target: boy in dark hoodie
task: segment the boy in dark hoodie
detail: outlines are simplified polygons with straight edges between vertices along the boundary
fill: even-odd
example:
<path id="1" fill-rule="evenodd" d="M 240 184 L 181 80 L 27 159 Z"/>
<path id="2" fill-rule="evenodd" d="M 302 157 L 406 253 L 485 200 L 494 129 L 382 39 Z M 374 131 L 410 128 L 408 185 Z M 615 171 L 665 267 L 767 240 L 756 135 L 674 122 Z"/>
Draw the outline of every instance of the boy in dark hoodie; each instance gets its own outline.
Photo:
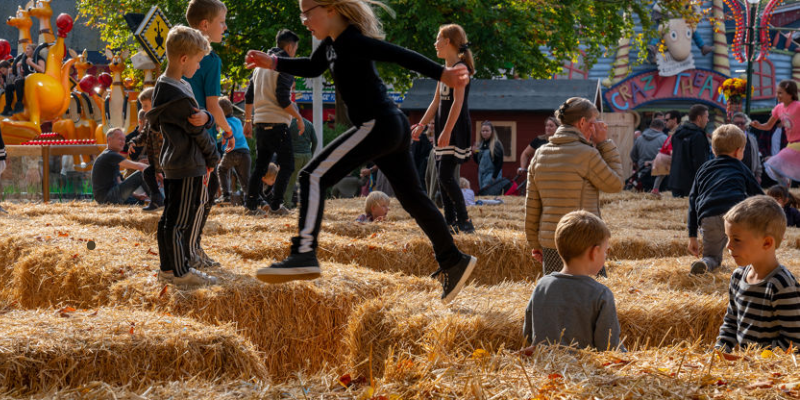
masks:
<path id="1" fill-rule="evenodd" d="M 154 90 L 151 110 L 145 115 L 151 125 L 162 133 L 164 141 L 160 156 L 161 167 L 164 173 L 165 208 L 158 225 L 157 237 L 161 262 L 160 280 L 188 287 L 216 284 L 217 279 L 190 267 L 192 242 L 199 233 L 205 205 L 209 196 L 207 185 L 210 172 L 219 161 L 215 143 L 205 131 L 215 123 L 210 113 L 200 110 L 191 87 L 182 77 L 191 77 L 198 70 L 200 61 L 211 50 L 208 40 L 197 30 L 183 26 L 176 26 L 170 30 L 166 42 L 166 51 L 169 62 L 166 72 L 158 78 Z"/>
<path id="2" fill-rule="evenodd" d="M 742 161 L 747 140 L 743 131 L 734 125 L 728 123 L 716 129 L 712 135 L 712 148 L 715 158 L 706 162 L 699 168 L 689 195 L 688 229 L 690 238 L 688 248 L 693 255 L 699 258 L 699 244 L 697 238 L 698 225 L 703 230 L 703 258 L 691 264 L 691 273 L 700 274 L 717 269 L 721 263 L 723 251 L 729 239 L 725 233 L 724 215 L 737 204 L 750 196 L 764 194 L 753 174 Z"/>

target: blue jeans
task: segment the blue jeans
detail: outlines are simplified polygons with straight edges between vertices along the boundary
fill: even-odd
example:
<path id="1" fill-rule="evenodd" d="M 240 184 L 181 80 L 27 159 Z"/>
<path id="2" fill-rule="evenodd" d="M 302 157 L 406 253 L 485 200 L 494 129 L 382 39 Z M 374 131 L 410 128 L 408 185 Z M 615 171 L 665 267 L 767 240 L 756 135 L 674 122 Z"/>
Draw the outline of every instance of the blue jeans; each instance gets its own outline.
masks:
<path id="1" fill-rule="evenodd" d="M 142 171 L 137 171 L 126 179 L 109 190 L 104 199 L 98 199 L 98 203 L 103 204 L 135 204 L 135 198 L 132 202 L 130 199 L 134 191 L 140 187 L 144 183 Z"/>

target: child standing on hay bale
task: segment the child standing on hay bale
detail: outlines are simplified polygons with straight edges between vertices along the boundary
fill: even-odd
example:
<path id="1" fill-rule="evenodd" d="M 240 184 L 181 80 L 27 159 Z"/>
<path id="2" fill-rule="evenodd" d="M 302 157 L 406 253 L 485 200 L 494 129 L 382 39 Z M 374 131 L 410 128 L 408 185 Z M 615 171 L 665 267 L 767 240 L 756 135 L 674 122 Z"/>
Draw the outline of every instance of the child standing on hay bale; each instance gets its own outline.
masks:
<path id="1" fill-rule="evenodd" d="M 792 227 L 800 227 L 800 212 L 796 208 L 800 202 L 787 188 L 779 185 L 774 185 L 767 190 L 767 195 L 773 198 L 783 207 L 787 222 L 787 226 Z"/>
<path id="2" fill-rule="evenodd" d="M 191 247 L 199 232 L 204 212 L 204 205 L 209 196 L 207 187 L 210 174 L 219 161 L 215 142 L 205 131 L 215 123 L 210 113 L 199 110 L 190 86 L 182 77 L 190 77 L 198 70 L 200 61 L 211 49 L 208 40 L 197 30 L 183 26 L 176 26 L 169 31 L 165 46 L 169 62 L 166 72 L 157 79 L 153 95 L 153 108 L 146 115 L 151 125 L 163 134 L 164 143 L 160 158 L 164 174 L 165 208 L 158 225 L 157 235 L 161 268 L 159 275 L 160 280 L 183 286 L 197 286 L 217 283 L 217 279 L 191 267 Z"/>
<path id="3" fill-rule="evenodd" d="M 783 238 L 786 228 L 786 219 L 780 205 L 769 196 L 756 196 L 742 201 L 724 215 L 725 232 L 730 239 L 727 248 L 739 267 L 733 273 L 730 280 L 728 308 L 717 338 L 716 348 L 729 352 L 737 346 L 744 348 L 750 345 L 796 350 L 800 341 L 800 285 L 792 274 L 778 262 L 775 253 Z"/>
<path id="4" fill-rule="evenodd" d="M 796 82 L 792 80 L 784 80 L 779 83 L 777 90 L 777 99 L 779 103 L 772 111 L 770 119 L 764 124 L 754 121 L 750 125 L 758 130 L 769 131 L 776 122 L 780 121 L 789 144 L 764 164 L 764 168 L 770 177 L 781 185 L 789 188 L 793 180 L 800 181 L 800 101 L 798 101 L 798 87 Z"/>
<path id="5" fill-rule="evenodd" d="M 550 139 L 536 151 L 529 168 L 526 198 L 525 232 L 533 257 L 543 264 L 544 274 L 560 271 L 563 265 L 555 247 L 554 235 L 557 224 L 564 215 L 572 210 L 586 210 L 600 216 L 599 191 L 615 193 L 624 189 L 621 158 L 616 146 L 607 136 L 607 124 L 597 120 L 599 113 L 592 101 L 574 96 L 562 104 L 555 114 L 561 125 Z M 603 268 L 600 275 L 606 275 Z"/>
<path id="6" fill-rule="evenodd" d="M 610 235 L 610 231 L 602 220 L 591 213 L 582 210 L 570 212 L 561 219 L 556 229 L 555 238 L 557 250 L 565 265 L 562 270 L 541 278 L 536 285 L 526 310 L 523 333 L 527 341 L 534 345 L 551 343 L 582 348 L 590 347 L 602 351 L 619 348 L 625 350 L 619 341 L 620 327 L 616 312 L 614 296 L 608 288 L 593 278 L 604 265 Z"/>
<path id="7" fill-rule="evenodd" d="M 734 125 L 729 124 L 718 127 L 712 134 L 712 150 L 716 157 L 702 165 L 697 173 L 689 195 L 688 227 L 689 233 L 688 251 L 699 258 L 699 246 L 697 235 L 699 226 L 703 234 L 703 252 L 702 259 L 691 263 L 691 274 L 700 274 L 717 269 L 721 264 L 724 247 L 728 239 L 724 230 L 723 215 L 735 205 L 750 196 L 764 194 L 753 174 L 741 161 L 743 157 L 747 139 L 743 131 Z"/>
<path id="8" fill-rule="evenodd" d="M 373 191 L 366 197 L 365 204 L 365 213 L 357 217 L 356 222 L 376 222 L 383 221 L 388 213 L 391 199 L 388 195 L 380 191 Z"/>
<path id="9" fill-rule="evenodd" d="M 443 301 L 450 302 L 465 284 L 476 264 L 476 258 L 464 254 L 456 247 L 445 220 L 423 190 L 416 173 L 409 149 L 411 138 L 409 122 L 387 95 L 385 86 L 376 72 L 374 61 L 388 61 L 418 71 L 451 87 L 463 87 L 469 82 L 469 73 L 464 64 L 445 68 L 419 54 L 383 41 L 381 24 L 370 6 L 374 5 L 392 11 L 379 0 L 300 0 L 301 19 L 314 36 L 323 41 L 309 58 L 284 58 L 253 50 L 249 51 L 246 58 L 247 68 L 262 67 L 305 77 L 315 77 L 330 69 L 354 127 L 342 134 L 304 167 L 299 176 L 300 190 L 299 235 L 292 238 L 291 255 L 283 261 L 257 271 L 258 278 L 269 283 L 277 283 L 300 279 L 315 279 L 321 275 L 316 253 L 326 190 L 367 160 L 374 160 L 396 190 L 396 198 L 421 227 L 431 241 L 440 269 L 433 274 L 442 276 Z"/>

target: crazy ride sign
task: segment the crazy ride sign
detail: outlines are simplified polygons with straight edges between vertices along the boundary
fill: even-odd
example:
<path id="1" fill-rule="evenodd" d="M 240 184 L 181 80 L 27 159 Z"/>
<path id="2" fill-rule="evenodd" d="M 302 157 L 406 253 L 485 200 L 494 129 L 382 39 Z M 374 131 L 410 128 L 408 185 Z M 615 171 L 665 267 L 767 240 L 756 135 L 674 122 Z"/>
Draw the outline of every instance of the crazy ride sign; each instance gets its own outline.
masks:
<path id="1" fill-rule="evenodd" d="M 685 100 L 702 103 L 722 109 L 726 109 L 726 102 L 724 96 L 718 92 L 718 88 L 728 77 L 717 72 L 703 69 L 690 69 L 672 76 L 660 76 L 657 70 L 647 71 L 630 76 L 605 91 L 604 99 L 614 112 L 622 112 L 632 110 L 646 104 L 658 101 L 679 100 Z"/>

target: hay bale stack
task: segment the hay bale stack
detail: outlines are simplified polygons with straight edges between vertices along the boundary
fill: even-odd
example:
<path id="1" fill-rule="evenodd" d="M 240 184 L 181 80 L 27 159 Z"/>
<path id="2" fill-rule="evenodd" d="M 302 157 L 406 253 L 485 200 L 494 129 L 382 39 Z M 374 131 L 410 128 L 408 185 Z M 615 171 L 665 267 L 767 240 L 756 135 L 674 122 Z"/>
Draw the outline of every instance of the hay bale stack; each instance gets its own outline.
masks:
<path id="1" fill-rule="evenodd" d="M 157 309 L 211 323 L 235 323 L 240 334 L 255 344 L 263 354 L 263 361 L 271 376 L 280 380 L 287 379 L 299 372 L 314 373 L 321 371 L 324 367 L 339 364 L 345 352 L 342 342 L 343 332 L 352 313 L 361 303 L 374 298 L 419 290 L 431 291 L 441 287 L 434 280 L 377 272 L 351 265 L 328 263 L 323 266 L 323 277 L 314 281 L 296 282 L 279 285 L 264 285 L 252 276 L 258 266 L 248 263 L 231 268 L 212 272 L 223 280 L 220 286 L 190 291 L 182 291 L 156 282 L 154 277 L 137 275 L 113 285 L 109 302 L 132 308 Z"/>
<path id="2" fill-rule="evenodd" d="M 0 388 L 25 393 L 41 392 L 53 388 L 77 387 L 97 380 L 112 385 L 131 385 L 134 389 L 159 381 L 198 379 L 212 381 L 220 378 L 237 379 L 265 379 L 267 375 L 259 354 L 251 343 L 238 336 L 232 325 L 212 326 L 199 323 L 191 319 L 159 315 L 153 313 L 102 308 L 93 312 L 70 309 L 55 310 L 13 311 L 0 317 Z"/>

